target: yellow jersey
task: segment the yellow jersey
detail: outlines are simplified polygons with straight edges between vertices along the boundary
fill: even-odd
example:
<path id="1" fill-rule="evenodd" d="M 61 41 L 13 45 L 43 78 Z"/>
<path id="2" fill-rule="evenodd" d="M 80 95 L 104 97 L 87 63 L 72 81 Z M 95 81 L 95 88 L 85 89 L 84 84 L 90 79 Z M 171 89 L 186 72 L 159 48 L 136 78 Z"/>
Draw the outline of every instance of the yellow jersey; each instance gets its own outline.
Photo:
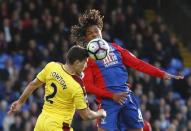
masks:
<path id="1" fill-rule="evenodd" d="M 83 86 L 82 81 L 78 76 L 75 76 L 70 74 L 63 68 L 63 64 L 54 62 L 49 62 L 45 67 L 37 76 L 37 77 L 41 82 L 45 83 L 45 90 L 44 103 L 42 111 L 43 112 L 47 113 L 52 117 L 62 122 L 68 123 L 70 126 L 72 121 L 74 113 L 75 113 L 75 109 L 83 109 L 87 108 L 87 103 L 86 94 Z"/>

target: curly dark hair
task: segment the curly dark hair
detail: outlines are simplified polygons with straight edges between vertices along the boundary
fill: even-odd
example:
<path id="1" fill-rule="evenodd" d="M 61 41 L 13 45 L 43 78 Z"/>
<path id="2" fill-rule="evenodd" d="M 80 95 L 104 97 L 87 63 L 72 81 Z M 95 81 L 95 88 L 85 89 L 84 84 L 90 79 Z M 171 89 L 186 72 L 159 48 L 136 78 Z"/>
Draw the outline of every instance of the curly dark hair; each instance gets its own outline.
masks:
<path id="1" fill-rule="evenodd" d="M 83 45 L 85 41 L 84 38 L 86 31 L 86 30 L 89 26 L 96 25 L 97 25 L 100 30 L 102 30 L 103 26 L 103 20 L 104 16 L 101 15 L 99 10 L 92 9 L 90 10 L 86 10 L 84 14 L 80 15 L 78 20 L 79 22 L 78 24 L 71 27 L 71 39 L 73 43 L 74 41 L 74 43 L 79 45 Z"/>

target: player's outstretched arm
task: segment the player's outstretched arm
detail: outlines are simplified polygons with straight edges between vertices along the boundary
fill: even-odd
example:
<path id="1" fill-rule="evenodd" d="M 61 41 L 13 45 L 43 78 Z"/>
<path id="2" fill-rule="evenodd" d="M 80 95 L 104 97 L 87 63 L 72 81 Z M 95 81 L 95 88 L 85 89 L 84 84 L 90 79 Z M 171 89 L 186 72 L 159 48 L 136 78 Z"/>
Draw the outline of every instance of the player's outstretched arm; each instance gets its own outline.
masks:
<path id="1" fill-rule="evenodd" d="M 122 48 L 119 46 L 115 44 L 113 44 L 118 50 L 121 54 L 123 59 L 123 62 L 124 64 L 133 68 L 144 73 L 146 73 L 152 76 L 163 78 L 168 80 L 171 79 L 183 79 L 184 77 L 180 75 L 172 75 L 166 72 L 159 69 L 160 68 L 155 67 L 152 65 L 150 65 L 150 64 L 143 61 L 137 58 L 131 53 L 127 50 Z"/>
<path id="2" fill-rule="evenodd" d="M 10 110 L 9 109 L 8 114 L 11 114 L 15 112 L 18 112 L 23 104 L 32 93 L 35 89 L 43 84 L 43 83 L 36 78 L 34 80 L 30 82 L 27 86 L 18 100 L 14 101 L 11 105 Z"/>
<path id="3" fill-rule="evenodd" d="M 106 117 L 106 113 L 105 110 L 101 109 L 97 111 L 94 111 L 88 108 L 84 108 L 86 109 L 82 109 L 78 110 L 80 114 L 80 117 L 81 115 L 82 119 L 87 120 L 92 120 L 98 118 L 102 118 Z"/>

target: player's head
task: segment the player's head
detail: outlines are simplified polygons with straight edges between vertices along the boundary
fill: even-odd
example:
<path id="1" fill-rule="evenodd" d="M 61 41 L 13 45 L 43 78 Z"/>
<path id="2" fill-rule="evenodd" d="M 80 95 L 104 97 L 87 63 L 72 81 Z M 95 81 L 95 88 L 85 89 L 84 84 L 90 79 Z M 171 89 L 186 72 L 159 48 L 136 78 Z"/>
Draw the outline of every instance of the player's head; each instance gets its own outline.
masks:
<path id="1" fill-rule="evenodd" d="M 98 10 L 92 9 L 93 10 L 88 10 L 83 14 L 79 17 L 79 21 L 78 25 L 76 25 L 72 26 L 71 31 L 71 36 L 72 40 L 74 43 L 83 45 L 87 43 L 91 40 L 95 38 L 100 37 L 102 38 L 102 34 L 101 33 L 103 26 L 103 17 Z"/>
<path id="2" fill-rule="evenodd" d="M 66 63 L 71 66 L 72 69 L 78 74 L 80 74 L 83 70 L 85 68 L 88 56 L 89 56 L 87 50 L 85 48 L 78 46 L 74 46 L 70 48 L 67 54 L 66 59 Z"/>

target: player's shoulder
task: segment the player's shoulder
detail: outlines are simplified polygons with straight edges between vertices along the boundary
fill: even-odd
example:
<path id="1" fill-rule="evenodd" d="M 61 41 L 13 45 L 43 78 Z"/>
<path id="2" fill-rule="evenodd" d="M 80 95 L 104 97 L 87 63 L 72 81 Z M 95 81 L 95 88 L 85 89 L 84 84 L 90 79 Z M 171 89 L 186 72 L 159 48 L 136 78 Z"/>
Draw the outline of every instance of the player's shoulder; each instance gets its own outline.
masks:
<path id="1" fill-rule="evenodd" d="M 50 71 L 50 70 L 58 68 L 60 65 L 59 63 L 53 61 L 48 63 L 47 63 L 44 68 L 46 71 Z"/>
<path id="2" fill-rule="evenodd" d="M 111 46 L 116 50 L 120 52 L 129 52 L 130 53 L 128 49 L 126 48 L 121 47 L 121 46 L 114 42 L 110 44 L 112 45 Z"/>
<path id="3" fill-rule="evenodd" d="M 48 67 L 57 66 L 61 64 L 62 63 L 52 61 L 48 63 L 47 63 L 46 67 Z"/>
<path id="4" fill-rule="evenodd" d="M 120 49 L 124 49 L 116 43 L 114 42 L 113 41 L 110 45 L 114 48 L 118 50 Z"/>
<path id="5" fill-rule="evenodd" d="M 80 76 L 75 75 L 71 75 L 75 82 L 76 81 L 81 87 L 85 86 L 83 84 L 83 82 Z"/>
<path id="6" fill-rule="evenodd" d="M 74 75 L 72 75 L 73 81 L 73 87 L 72 85 L 73 89 L 72 87 L 73 91 L 74 94 L 78 93 L 83 92 L 84 96 L 86 92 L 84 88 L 84 84 L 82 79 L 78 76 Z"/>
<path id="7" fill-rule="evenodd" d="M 117 43 L 113 42 L 112 41 L 109 45 L 112 47 L 117 48 L 115 47 L 119 47 L 119 45 Z"/>
<path id="8" fill-rule="evenodd" d="M 89 66 L 93 65 L 97 62 L 95 60 L 89 57 L 87 60 L 88 67 Z"/>

